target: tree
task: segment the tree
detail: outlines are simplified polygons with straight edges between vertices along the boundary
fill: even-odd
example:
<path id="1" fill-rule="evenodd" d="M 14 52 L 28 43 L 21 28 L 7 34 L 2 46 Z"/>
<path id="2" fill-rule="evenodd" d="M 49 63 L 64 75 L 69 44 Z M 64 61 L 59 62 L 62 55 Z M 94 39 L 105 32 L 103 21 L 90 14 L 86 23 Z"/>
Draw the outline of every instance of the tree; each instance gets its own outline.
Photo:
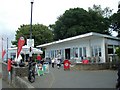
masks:
<path id="1" fill-rule="evenodd" d="M 120 59 L 120 47 L 118 47 L 116 51 L 117 54 Z"/>
<path id="2" fill-rule="evenodd" d="M 115 13 L 110 17 L 111 23 L 111 27 L 113 30 L 114 31 L 118 32 L 118 37 L 120 37 L 120 12 L 116 13 Z"/>
<path id="3" fill-rule="evenodd" d="M 109 9 L 111 8 L 107 7 L 103 9 L 102 10 L 101 5 L 93 5 L 93 6 L 91 9 L 89 6 L 88 11 L 89 13 L 93 19 L 93 24 L 96 24 L 97 27 L 95 28 L 95 32 L 99 32 L 99 33 L 111 35 L 111 33 L 109 29 L 110 25 L 110 19 L 109 18 L 112 14 L 112 10 L 114 9 Z"/>
<path id="4" fill-rule="evenodd" d="M 32 26 L 32 37 L 34 40 L 35 47 L 37 45 L 38 45 L 46 43 L 53 41 L 53 34 L 51 30 L 50 29 L 49 30 L 47 26 L 40 24 L 36 24 Z M 29 39 L 30 37 L 30 30 L 29 32 L 30 28 L 30 25 L 21 25 L 20 28 L 19 27 L 17 31 L 16 32 L 16 36 L 15 34 L 16 38 L 15 36 L 16 40 L 11 42 L 13 43 L 12 44 L 18 45 L 17 44 L 17 42 L 20 36 L 22 36 L 26 39 Z"/>
<path id="5" fill-rule="evenodd" d="M 75 8 L 67 10 L 66 10 L 64 14 L 60 16 L 53 26 L 52 28 L 54 33 L 55 40 L 64 39 L 70 37 L 71 37 L 82 34 L 90 32 L 96 32 L 106 34 L 110 34 L 108 29 L 109 25 L 109 20 L 108 18 L 104 18 L 101 14 L 96 13 L 95 11 L 91 9 L 87 12 L 87 11 L 81 8 Z"/>
<path id="6" fill-rule="evenodd" d="M 105 18 L 109 18 L 112 14 L 113 9 L 111 9 L 108 7 L 107 7 L 103 9 L 102 10 L 101 5 L 95 5 L 95 3 L 91 9 L 89 6 L 88 10 L 91 11 L 93 11 L 97 13 L 99 15 L 104 17 Z"/>

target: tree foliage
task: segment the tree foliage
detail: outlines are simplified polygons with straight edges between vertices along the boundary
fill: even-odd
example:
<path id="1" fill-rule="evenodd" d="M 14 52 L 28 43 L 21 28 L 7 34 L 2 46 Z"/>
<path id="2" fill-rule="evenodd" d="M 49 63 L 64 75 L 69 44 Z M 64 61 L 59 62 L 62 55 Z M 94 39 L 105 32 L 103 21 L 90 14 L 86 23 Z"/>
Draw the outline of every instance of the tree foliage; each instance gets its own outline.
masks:
<path id="1" fill-rule="evenodd" d="M 111 27 L 114 31 L 118 32 L 118 37 L 120 37 L 120 12 L 116 13 L 115 13 L 110 17 L 111 23 Z"/>
<path id="2" fill-rule="evenodd" d="M 120 58 L 120 47 L 118 48 L 117 48 L 116 52 L 119 58 Z"/>
<path id="3" fill-rule="evenodd" d="M 110 34 L 108 29 L 109 25 L 109 20 L 108 18 L 104 18 L 101 14 L 97 14 L 99 13 L 93 10 L 95 9 L 90 9 L 89 7 L 89 11 L 87 11 L 81 8 L 75 8 L 67 10 L 66 10 L 64 14 L 60 16 L 53 26 L 52 28 L 54 32 L 54 34 L 55 40 L 62 39 L 78 35 L 90 32 L 96 32 L 106 34 Z"/>
<path id="4" fill-rule="evenodd" d="M 50 29 L 49 30 L 47 26 L 40 24 L 34 24 L 36 25 L 32 25 L 32 37 L 34 40 L 35 47 L 37 45 L 38 45 L 49 42 L 53 41 L 53 34 L 51 30 Z M 16 33 L 15 37 L 16 35 L 16 40 L 11 42 L 16 45 L 17 45 L 17 42 L 20 36 L 23 36 L 26 40 L 30 38 L 30 25 L 21 25 L 19 29 L 18 27 L 18 31 L 17 29 Z"/>
<path id="5" fill-rule="evenodd" d="M 88 10 L 91 11 L 93 11 L 100 15 L 101 16 L 106 17 L 104 18 L 109 18 L 112 14 L 113 9 L 111 9 L 108 7 L 107 7 L 103 9 L 102 10 L 101 5 L 95 5 L 95 3 L 91 9 L 89 6 Z"/>

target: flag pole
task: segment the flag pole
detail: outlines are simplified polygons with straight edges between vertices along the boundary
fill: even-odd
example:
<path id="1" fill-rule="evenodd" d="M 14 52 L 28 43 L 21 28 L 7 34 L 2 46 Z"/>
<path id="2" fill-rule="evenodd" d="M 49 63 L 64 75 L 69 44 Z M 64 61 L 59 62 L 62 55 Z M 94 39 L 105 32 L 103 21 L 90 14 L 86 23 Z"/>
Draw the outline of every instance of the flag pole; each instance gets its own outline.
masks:
<path id="1" fill-rule="evenodd" d="M 8 37 L 7 39 L 7 61 L 8 59 Z"/>
<path id="2" fill-rule="evenodd" d="M 2 54 L 3 52 L 3 36 L 2 38 Z M 3 62 L 3 58 L 2 56 L 2 60 Z"/>

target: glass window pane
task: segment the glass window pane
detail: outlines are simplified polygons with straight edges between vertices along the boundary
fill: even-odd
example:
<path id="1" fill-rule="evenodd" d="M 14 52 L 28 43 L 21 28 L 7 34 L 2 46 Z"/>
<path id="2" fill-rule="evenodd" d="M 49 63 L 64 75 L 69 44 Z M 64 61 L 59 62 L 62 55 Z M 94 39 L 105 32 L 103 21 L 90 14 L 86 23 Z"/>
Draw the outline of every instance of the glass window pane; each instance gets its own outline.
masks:
<path id="1" fill-rule="evenodd" d="M 79 48 L 79 56 L 82 57 L 82 48 Z"/>
<path id="2" fill-rule="evenodd" d="M 86 47 L 83 47 L 83 57 L 86 57 Z"/>
<path id="3" fill-rule="evenodd" d="M 70 58 L 73 59 L 73 48 L 70 48 Z"/>
<path id="4" fill-rule="evenodd" d="M 94 47 L 91 47 L 91 51 L 93 57 L 94 55 Z"/>
<path id="5" fill-rule="evenodd" d="M 113 54 L 113 48 L 108 48 L 108 54 Z"/>
<path id="6" fill-rule="evenodd" d="M 101 48 L 99 46 L 99 56 L 103 56 L 101 54 Z"/>
<path id="7" fill-rule="evenodd" d="M 75 57 L 78 58 L 78 48 L 75 48 Z"/>

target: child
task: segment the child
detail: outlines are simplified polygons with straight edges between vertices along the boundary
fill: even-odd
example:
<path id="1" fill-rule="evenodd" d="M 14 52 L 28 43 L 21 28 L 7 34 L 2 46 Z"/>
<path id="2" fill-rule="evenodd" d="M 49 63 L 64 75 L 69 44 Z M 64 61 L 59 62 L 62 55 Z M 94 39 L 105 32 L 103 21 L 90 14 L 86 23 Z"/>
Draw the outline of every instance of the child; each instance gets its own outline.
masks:
<path id="1" fill-rule="evenodd" d="M 60 68 L 60 61 L 61 60 L 57 59 L 57 63 L 56 61 L 58 69 Z"/>
<path id="2" fill-rule="evenodd" d="M 38 76 L 40 76 L 44 75 L 42 65 L 43 64 L 39 64 L 38 69 Z"/>

